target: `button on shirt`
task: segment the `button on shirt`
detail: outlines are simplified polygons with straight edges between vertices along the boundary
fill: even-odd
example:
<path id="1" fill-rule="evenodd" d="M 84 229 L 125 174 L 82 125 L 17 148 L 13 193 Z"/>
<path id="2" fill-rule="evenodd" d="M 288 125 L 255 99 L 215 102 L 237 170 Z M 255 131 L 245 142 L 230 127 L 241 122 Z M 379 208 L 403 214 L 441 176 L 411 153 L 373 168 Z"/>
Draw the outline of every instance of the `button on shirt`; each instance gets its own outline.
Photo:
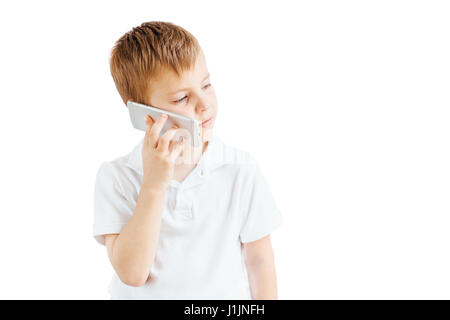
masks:
<path id="1" fill-rule="evenodd" d="M 150 277 L 142 287 L 134 287 L 123 284 L 115 272 L 108 290 L 112 299 L 251 299 L 243 253 L 241 243 L 255 241 L 269 234 L 281 224 L 281 215 L 272 196 L 268 184 L 257 163 L 247 152 L 228 145 L 214 135 L 196 166 L 182 182 L 172 180 L 165 194 L 165 204 L 162 215 L 160 234 L 155 259 L 151 264 Z M 130 218 L 135 208 L 143 177 L 142 160 L 142 139 L 129 154 L 101 164 L 96 177 L 94 197 L 94 218 L 93 235 L 98 242 L 104 245 L 104 234 L 120 233 Z"/>

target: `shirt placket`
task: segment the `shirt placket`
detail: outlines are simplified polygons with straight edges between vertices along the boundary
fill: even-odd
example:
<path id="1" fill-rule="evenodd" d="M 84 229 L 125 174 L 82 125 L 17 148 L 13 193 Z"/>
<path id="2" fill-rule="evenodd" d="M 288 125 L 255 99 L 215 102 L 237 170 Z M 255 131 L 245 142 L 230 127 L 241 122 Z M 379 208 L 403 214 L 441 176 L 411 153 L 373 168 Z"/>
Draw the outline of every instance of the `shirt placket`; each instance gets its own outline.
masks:
<path id="1" fill-rule="evenodd" d="M 187 218 L 192 218 L 193 216 L 193 205 L 192 200 L 187 197 L 186 196 L 185 191 L 180 188 L 179 188 L 175 190 L 174 201 L 173 207 L 172 205 L 174 215 L 179 216 L 181 216 Z"/>
<path id="2" fill-rule="evenodd" d="M 193 188 L 201 184 L 204 180 L 206 172 L 203 161 L 201 159 L 199 164 L 194 170 L 185 180 L 183 183 L 176 182 L 172 180 L 171 184 L 172 190 L 171 205 L 171 209 L 174 216 L 181 216 L 190 219 L 194 218 L 194 208 L 193 199 L 187 195 L 187 189 Z"/>

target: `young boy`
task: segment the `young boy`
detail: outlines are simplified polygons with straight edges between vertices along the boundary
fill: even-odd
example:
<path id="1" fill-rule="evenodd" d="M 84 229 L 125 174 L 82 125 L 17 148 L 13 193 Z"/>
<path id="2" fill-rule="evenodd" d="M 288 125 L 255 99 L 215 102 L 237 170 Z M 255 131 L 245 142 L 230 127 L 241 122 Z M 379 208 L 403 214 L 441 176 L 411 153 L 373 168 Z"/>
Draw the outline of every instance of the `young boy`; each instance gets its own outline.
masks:
<path id="1" fill-rule="evenodd" d="M 210 81 L 204 55 L 195 37 L 181 27 L 165 22 L 148 22 L 134 28 L 119 39 L 112 51 L 110 63 L 112 76 L 124 103 L 131 100 L 196 119 L 201 123 L 202 143 L 197 151 L 184 141 L 171 140 L 177 132 L 177 126 L 172 127 L 160 136 L 166 117 L 161 116 L 157 119 L 147 118 L 147 129 L 144 137 L 129 154 L 101 164 L 96 177 L 94 201 L 94 238 L 107 247 L 108 256 L 115 271 L 109 290 L 112 299 L 277 299 L 276 275 L 269 233 L 281 224 L 281 216 L 257 162 L 246 152 L 228 145 L 212 134 L 217 115 L 217 99 Z M 190 154 L 192 161 L 181 161 L 183 154 Z"/>

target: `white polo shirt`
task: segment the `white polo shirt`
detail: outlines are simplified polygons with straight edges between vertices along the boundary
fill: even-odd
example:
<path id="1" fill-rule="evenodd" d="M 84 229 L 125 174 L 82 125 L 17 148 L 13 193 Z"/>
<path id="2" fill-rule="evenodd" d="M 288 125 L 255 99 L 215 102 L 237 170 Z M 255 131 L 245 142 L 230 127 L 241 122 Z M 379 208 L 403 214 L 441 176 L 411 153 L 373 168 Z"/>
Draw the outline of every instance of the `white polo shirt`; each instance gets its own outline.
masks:
<path id="1" fill-rule="evenodd" d="M 246 152 L 228 145 L 213 135 L 206 150 L 202 155 L 196 167 L 182 182 L 172 180 L 165 194 L 165 205 L 163 210 L 160 234 L 155 259 L 152 265 L 149 279 L 142 287 L 134 287 L 123 284 L 115 272 L 108 290 L 112 299 L 251 299 L 244 259 L 241 243 L 258 240 L 269 234 L 281 224 L 281 214 L 276 205 L 266 181 L 256 161 Z M 127 155 L 102 163 L 96 176 L 94 200 L 94 216 L 93 235 L 98 242 L 104 245 L 104 234 L 119 233 L 127 223 L 135 208 L 143 176 L 142 161 L 142 139 L 138 145 Z"/>

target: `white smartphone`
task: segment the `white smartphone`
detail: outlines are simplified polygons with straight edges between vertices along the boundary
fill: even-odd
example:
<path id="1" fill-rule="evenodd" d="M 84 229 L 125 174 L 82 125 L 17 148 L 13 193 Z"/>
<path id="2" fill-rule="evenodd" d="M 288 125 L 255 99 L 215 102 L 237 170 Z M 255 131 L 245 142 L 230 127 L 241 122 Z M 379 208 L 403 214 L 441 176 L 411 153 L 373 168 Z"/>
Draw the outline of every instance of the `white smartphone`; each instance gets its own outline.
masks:
<path id="1" fill-rule="evenodd" d="M 150 115 L 155 122 L 162 114 L 167 114 L 168 118 L 165 123 L 159 135 L 165 134 L 164 133 L 175 124 L 179 127 L 178 131 L 172 140 L 177 142 L 182 135 L 186 139 L 190 140 L 192 147 L 198 147 L 201 143 L 201 129 L 197 120 L 154 107 L 138 103 L 128 100 L 127 105 L 133 127 L 139 130 L 146 131 L 145 115 Z"/>

